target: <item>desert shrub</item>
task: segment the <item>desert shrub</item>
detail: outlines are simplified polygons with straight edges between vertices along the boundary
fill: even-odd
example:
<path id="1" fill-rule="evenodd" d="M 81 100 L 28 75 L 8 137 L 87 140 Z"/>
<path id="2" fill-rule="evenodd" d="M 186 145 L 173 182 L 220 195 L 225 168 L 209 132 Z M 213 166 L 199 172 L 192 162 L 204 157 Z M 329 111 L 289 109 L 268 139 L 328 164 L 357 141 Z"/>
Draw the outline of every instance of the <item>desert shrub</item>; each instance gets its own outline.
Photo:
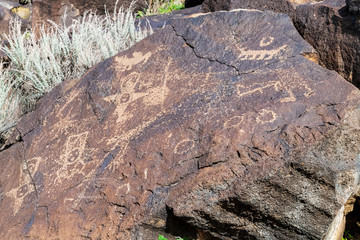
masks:
<path id="1" fill-rule="evenodd" d="M 9 44 L 0 48 L 10 59 L 9 67 L 3 68 L 1 62 L 0 75 L 0 133 L 15 125 L 21 115 L 33 109 L 36 101 L 62 81 L 69 78 L 77 78 L 81 76 L 90 68 L 101 61 L 114 55 L 128 48 L 151 32 L 151 28 L 143 29 L 136 25 L 134 16 L 130 9 L 115 8 L 113 14 L 107 13 L 104 17 L 88 11 L 81 19 L 74 20 L 71 26 L 67 27 L 65 23 L 60 26 L 53 23 L 49 29 L 41 28 L 38 37 L 31 31 L 21 32 L 21 22 L 15 18 L 10 25 L 10 32 L 5 37 Z"/>

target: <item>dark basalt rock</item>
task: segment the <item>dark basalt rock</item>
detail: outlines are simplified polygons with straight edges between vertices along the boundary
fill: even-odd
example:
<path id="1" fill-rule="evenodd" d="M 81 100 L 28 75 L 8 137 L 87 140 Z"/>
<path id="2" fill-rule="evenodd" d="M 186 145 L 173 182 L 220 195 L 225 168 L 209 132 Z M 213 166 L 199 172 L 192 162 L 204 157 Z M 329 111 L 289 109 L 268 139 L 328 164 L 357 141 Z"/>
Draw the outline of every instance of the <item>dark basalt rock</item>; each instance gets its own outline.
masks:
<path id="1" fill-rule="evenodd" d="M 313 0 L 301 0 L 297 1 L 287 0 L 276 0 L 272 1 L 264 0 L 236 0 L 232 1 L 224 0 L 205 0 L 202 6 L 204 12 L 226 10 L 230 10 L 239 8 L 265 10 L 271 10 L 277 12 L 285 13 L 292 18 L 296 27 L 305 40 L 309 42 L 316 50 L 320 56 L 320 64 L 325 67 L 331 70 L 335 70 L 347 80 L 359 88 L 360 84 L 360 16 L 358 13 L 359 1 L 355 0 L 351 0 L 347 1 L 347 6 L 345 0 L 327 0 L 323 1 Z"/>
<path id="2" fill-rule="evenodd" d="M 322 65 L 329 69 L 336 71 L 349 81 L 359 88 L 360 84 L 360 18 L 357 17 L 348 13 L 345 1 L 341 0 L 329 0 L 313 5 L 303 5 L 298 7 L 294 19 L 294 24 L 301 34 L 317 51 L 319 53 Z"/>
<path id="3" fill-rule="evenodd" d="M 185 0 L 185 8 L 195 7 L 196 6 L 200 5 L 205 1 L 203 0 Z"/>
<path id="4" fill-rule="evenodd" d="M 269 10 L 282 13 L 285 13 L 291 17 L 292 17 L 297 6 L 302 4 L 318 2 L 322 0 L 205 0 L 202 5 L 203 10 L 206 12 L 210 12 L 227 10 L 240 9 L 250 9 Z"/>
<path id="5" fill-rule="evenodd" d="M 358 188 L 356 162 L 360 152 L 360 92 L 336 73 L 323 68 L 308 59 L 316 59 L 316 52 L 297 32 L 288 16 L 271 12 L 242 11 L 220 12 L 178 19 L 135 45 L 130 49 L 100 63 L 80 79 L 65 81 L 39 101 L 36 110 L 23 118 L 16 128 L 15 141 L 0 153 L 0 233 L 3 239 L 156 239 L 160 233 L 169 238 L 176 236 L 205 239 L 314 239 L 339 234 L 346 201 Z"/>
<path id="6" fill-rule="evenodd" d="M 348 11 L 352 14 L 359 15 L 360 15 L 360 1 L 358 0 L 347 0 Z"/>

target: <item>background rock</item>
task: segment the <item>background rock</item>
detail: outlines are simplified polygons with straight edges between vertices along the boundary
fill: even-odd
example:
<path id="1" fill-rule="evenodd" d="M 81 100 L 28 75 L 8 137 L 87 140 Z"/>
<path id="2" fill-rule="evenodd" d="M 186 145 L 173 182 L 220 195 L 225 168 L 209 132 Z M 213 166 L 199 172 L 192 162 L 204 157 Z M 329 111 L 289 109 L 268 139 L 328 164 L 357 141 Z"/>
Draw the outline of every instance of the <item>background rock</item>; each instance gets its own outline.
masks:
<path id="1" fill-rule="evenodd" d="M 294 17 L 294 24 L 301 34 L 317 51 L 319 53 L 322 64 L 327 68 L 336 71 L 349 81 L 359 88 L 360 84 L 360 17 L 355 16 L 348 13 L 345 1 L 341 0 L 329 0 L 316 4 L 299 6 Z"/>
<path id="2" fill-rule="evenodd" d="M 360 153 L 360 92 L 336 73 L 325 69 L 307 59 L 316 55 L 312 47 L 302 39 L 286 15 L 259 11 L 235 11 L 208 14 L 180 19 L 171 23 L 126 51 L 97 65 L 80 79 L 65 81 L 39 101 L 35 111 L 25 116 L 18 125 L 5 150 L 0 152 L 0 234 L 6 239 L 156 239 L 159 234 L 205 239 L 317 239 L 331 232 L 333 237 L 338 223 L 332 225 L 333 219 L 343 219 L 345 202 L 358 189 L 356 160 Z"/>
<path id="3" fill-rule="evenodd" d="M 272 1 L 266 0 L 205 0 L 202 5 L 202 7 L 205 12 L 214 11 L 231 10 L 241 8 L 250 9 L 269 10 L 277 12 L 285 13 L 292 17 L 295 10 L 298 5 L 309 3 L 316 3 L 322 0 L 270 0 Z"/>
<path id="4" fill-rule="evenodd" d="M 0 5 L 0 34 L 8 33 L 9 29 L 9 23 L 12 17 L 11 11 L 6 8 Z"/>
<path id="5" fill-rule="evenodd" d="M 196 6 L 200 5 L 205 1 L 203 0 L 185 0 L 185 8 L 195 7 Z"/>
<path id="6" fill-rule="evenodd" d="M 10 20 L 13 18 L 17 17 L 21 20 L 21 30 L 24 31 L 30 27 L 31 25 L 29 20 L 27 19 L 19 18 L 19 17 L 20 16 L 15 13 L 19 6 L 21 6 L 20 4 L 11 2 L 12 1 L 4 1 L 0 2 L 0 44 L 2 44 L 1 40 L 4 40 L 4 34 L 8 34 L 9 32 Z M 31 14 L 31 7 L 27 7 L 27 8 L 22 7 L 23 11 L 25 9 L 27 12 Z M 0 55 L 2 56 L 2 52 Z"/>
<path id="7" fill-rule="evenodd" d="M 360 12 L 360 1 L 358 0 L 347 0 L 348 9 L 351 14 L 359 14 Z"/>
<path id="8" fill-rule="evenodd" d="M 99 0 L 88 1 L 86 0 L 33 0 L 32 28 L 36 31 L 36 29 L 43 24 L 48 24 L 48 19 L 60 25 L 63 23 L 62 18 L 66 10 L 67 17 L 66 20 L 66 24 L 70 26 L 72 19 L 73 19 L 84 14 L 84 12 L 91 10 L 96 11 L 97 14 L 105 14 L 105 6 L 108 11 L 111 12 L 115 9 L 116 0 L 105 0 L 107 1 Z M 133 7 L 134 11 L 143 10 L 147 5 L 145 0 L 139 0 Z M 132 0 L 120 0 L 117 6 L 118 8 L 122 6 L 126 9 L 131 5 Z"/>

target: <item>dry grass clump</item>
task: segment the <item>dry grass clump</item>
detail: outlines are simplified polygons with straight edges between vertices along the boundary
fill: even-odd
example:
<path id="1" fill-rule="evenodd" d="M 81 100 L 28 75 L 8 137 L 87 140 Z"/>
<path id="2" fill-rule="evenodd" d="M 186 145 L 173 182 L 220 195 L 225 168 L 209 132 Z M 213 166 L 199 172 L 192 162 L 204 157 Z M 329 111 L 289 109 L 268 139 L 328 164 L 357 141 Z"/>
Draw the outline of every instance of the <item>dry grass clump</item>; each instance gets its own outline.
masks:
<path id="1" fill-rule="evenodd" d="M 75 20 L 70 27 L 54 25 L 48 30 L 42 28 L 38 39 L 30 30 L 22 34 L 20 21 L 15 19 L 10 26 L 10 33 L 5 38 L 10 43 L 8 47 L 0 47 L 10 59 L 9 67 L 3 68 L 0 62 L 0 133 L 15 125 L 21 115 L 33 109 L 35 102 L 56 85 L 68 78 L 77 78 L 81 76 L 90 68 L 101 61 L 114 55 L 128 48 L 151 32 L 151 29 L 144 30 L 135 25 L 135 18 L 130 9 L 125 10 L 121 8 L 112 14 L 107 13 L 106 16 L 100 16 L 88 11 L 81 19 Z"/>

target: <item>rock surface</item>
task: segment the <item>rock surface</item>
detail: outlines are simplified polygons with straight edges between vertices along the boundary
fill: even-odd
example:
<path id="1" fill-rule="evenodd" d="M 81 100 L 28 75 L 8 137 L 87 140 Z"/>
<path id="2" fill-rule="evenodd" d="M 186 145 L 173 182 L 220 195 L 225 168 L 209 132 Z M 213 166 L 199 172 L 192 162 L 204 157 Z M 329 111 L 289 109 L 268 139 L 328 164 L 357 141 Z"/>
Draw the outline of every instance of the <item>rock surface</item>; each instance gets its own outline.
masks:
<path id="1" fill-rule="evenodd" d="M 242 8 L 248 9 L 252 9 L 269 10 L 277 12 L 285 13 L 292 17 L 297 6 L 302 4 L 311 3 L 316 3 L 322 0 L 205 0 L 202 5 L 202 7 L 205 12 L 214 11 L 230 10 Z"/>
<path id="2" fill-rule="evenodd" d="M 347 0 L 347 4 L 349 12 L 352 14 L 360 14 L 360 0 Z"/>
<path id="3" fill-rule="evenodd" d="M 44 24 L 48 24 L 48 19 L 60 25 L 63 23 L 62 18 L 65 12 L 67 17 L 65 21 L 67 25 L 70 25 L 72 20 L 73 19 L 84 14 L 84 12 L 91 10 L 96 12 L 98 14 L 105 14 L 105 9 L 111 12 L 114 10 L 117 0 L 94 0 L 90 1 L 86 0 L 33 0 L 32 28 L 36 31 L 38 27 Z M 139 0 L 134 4 L 133 8 L 135 12 L 139 10 L 143 10 L 147 6 L 145 0 Z M 126 9 L 132 4 L 132 0 L 122 0 L 118 1 L 117 8 L 122 6 Z"/>
<path id="4" fill-rule="evenodd" d="M 204 239 L 319 239 L 322 235 L 335 236 L 343 217 L 344 205 L 349 196 L 358 190 L 355 162 L 360 153 L 360 91 L 336 74 L 307 59 L 315 56 L 313 48 L 301 38 L 286 15 L 259 11 L 235 11 L 214 13 L 179 19 L 125 51 L 97 65 L 80 79 L 65 81 L 39 101 L 36 110 L 24 117 L 0 153 L 0 235 L 6 239 L 157 239 L 159 234 Z"/>
<path id="5" fill-rule="evenodd" d="M 19 3 L 15 3 L 11 1 L 1 1 L 0 4 L 0 43 L 3 38 L 4 40 L 4 34 L 8 34 L 9 33 L 9 29 L 10 21 L 11 19 L 21 15 L 25 11 L 20 10 L 24 10 L 28 13 L 28 17 L 31 13 L 31 6 L 24 7 L 18 8 L 21 6 Z M 24 31 L 30 27 L 31 25 L 29 20 L 28 19 L 18 18 L 21 19 L 21 30 Z"/>
<path id="6" fill-rule="evenodd" d="M 9 23 L 12 17 L 11 11 L 8 9 L 0 5 L 0 35 L 4 35 L 2 34 L 7 33 L 8 33 L 9 29 Z M 0 38 L 1 40 L 2 36 Z"/>
<path id="7" fill-rule="evenodd" d="M 232 1 L 222 0 L 205 0 L 202 7 L 205 12 L 211 11 L 230 10 L 240 8 L 250 9 L 269 10 L 285 13 L 292 17 L 296 27 L 301 34 L 316 50 L 320 56 L 321 64 L 327 68 L 336 71 L 360 89 L 360 14 L 357 14 L 359 5 L 359 1 L 355 0 L 347 0 L 348 6 L 345 0 L 308 1 L 278 0 L 273 1 L 263 0 L 236 0 Z"/>
<path id="8" fill-rule="evenodd" d="M 345 1 L 341 0 L 328 0 L 326 1 L 312 5 L 304 5 L 298 7 L 294 21 L 295 25 L 303 37 L 319 52 L 321 61 L 326 68 L 334 70 L 341 74 L 341 75 L 360 89 L 360 16 L 354 15 L 348 13 Z"/>

